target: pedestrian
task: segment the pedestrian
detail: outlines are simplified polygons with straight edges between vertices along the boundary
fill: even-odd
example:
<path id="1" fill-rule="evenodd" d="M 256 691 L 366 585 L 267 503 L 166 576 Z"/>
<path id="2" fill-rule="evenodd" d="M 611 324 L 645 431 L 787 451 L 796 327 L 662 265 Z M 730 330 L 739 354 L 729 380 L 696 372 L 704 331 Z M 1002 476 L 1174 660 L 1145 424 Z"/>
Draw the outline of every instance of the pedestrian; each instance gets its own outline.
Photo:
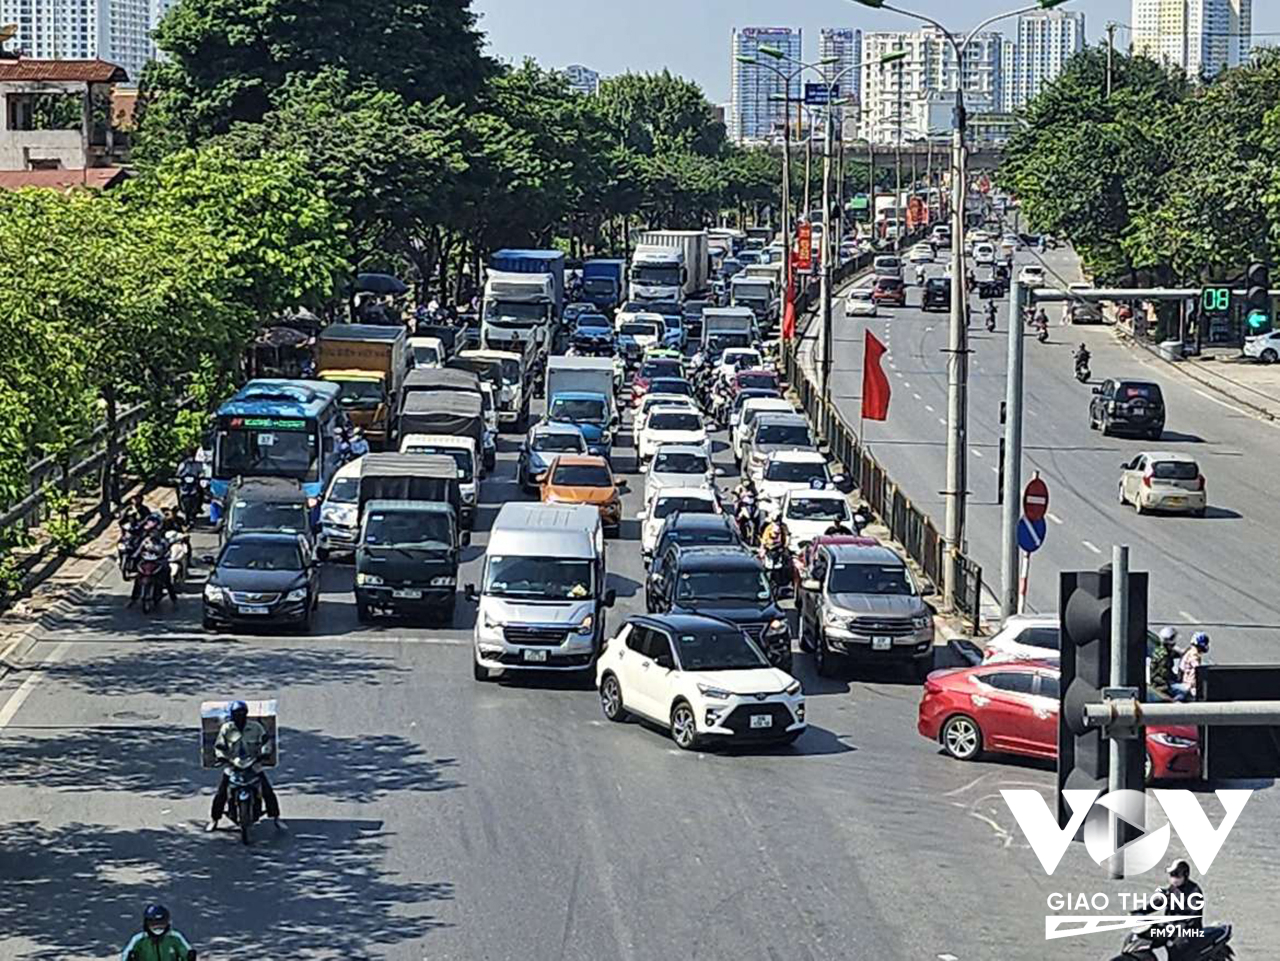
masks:
<path id="1" fill-rule="evenodd" d="M 1199 670 L 1207 661 L 1207 652 L 1209 648 L 1209 636 L 1203 632 L 1198 632 L 1193 636 L 1191 645 L 1183 655 L 1178 664 L 1178 672 L 1181 678 L 1180 682 L 1172 684 L 1172 691 L 1175 699 L 1182 701 L 1191 700 L 1196 696 L 1198 689 Z"/>

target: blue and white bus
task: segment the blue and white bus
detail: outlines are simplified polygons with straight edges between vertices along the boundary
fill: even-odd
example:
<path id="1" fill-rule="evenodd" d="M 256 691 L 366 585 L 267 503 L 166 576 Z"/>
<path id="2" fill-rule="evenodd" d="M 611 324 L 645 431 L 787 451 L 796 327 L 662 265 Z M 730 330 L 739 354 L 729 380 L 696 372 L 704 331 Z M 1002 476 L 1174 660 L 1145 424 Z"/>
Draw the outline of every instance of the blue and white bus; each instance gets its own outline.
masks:
<path id="1" fill-rule="evenodd" d="M 315 499 L 315 512 L 328 482 L 340 466 L 338 429 L 346 423 L 346 417 L 338 401 L 339 385 L 317 381 L 260 379 L 250 381 L 217 410 L 211 490 L 215 503 L 213 517 L 217 519 L 231 481 L 238 477 L 276 477 L 297 479 L 308 496 Z"/>

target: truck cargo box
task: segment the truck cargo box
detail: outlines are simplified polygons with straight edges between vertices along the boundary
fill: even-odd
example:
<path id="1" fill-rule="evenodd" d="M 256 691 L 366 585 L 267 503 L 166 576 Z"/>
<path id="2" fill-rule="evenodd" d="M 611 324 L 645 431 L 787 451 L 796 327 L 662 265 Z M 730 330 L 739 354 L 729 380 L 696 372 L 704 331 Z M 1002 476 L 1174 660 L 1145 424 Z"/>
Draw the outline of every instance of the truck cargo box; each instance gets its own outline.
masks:
<path id="1" fill-rule="evenodd" d="M 446 503 L 453 507 L 456 515 L 460 510 L 460 491 L 457 479 L 457 466 L 452 457 L 440 454 L 367 454 L 362 463 L 360 482 L 359 505 L 360 511 L 371 500 L 408 500 Z"/>

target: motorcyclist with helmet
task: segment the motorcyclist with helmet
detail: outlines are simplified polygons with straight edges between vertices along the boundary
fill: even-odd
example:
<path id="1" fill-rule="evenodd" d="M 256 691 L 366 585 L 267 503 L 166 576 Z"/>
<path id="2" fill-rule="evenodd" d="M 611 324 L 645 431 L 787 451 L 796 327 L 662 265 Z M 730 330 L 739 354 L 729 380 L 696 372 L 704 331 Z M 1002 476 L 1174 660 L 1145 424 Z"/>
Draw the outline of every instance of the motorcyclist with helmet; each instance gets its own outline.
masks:
<path id="1" fill-rule="evenodd" d="M 162 904 L 151 904 L 144 909 L 142 930 L 133 936 L 121 952 L 120 961 L 195 961 L 197 954 L 185 937 L 171 926 L 170 911 Z"/>
<path id="2" fill-rule="evenodd" d="M 1151 689 L 1166 697 L 1172 697 L 1172 686 L 1177 678 L 1177 665 L 1183 653 L 1176 647 L 1178 632 L 1173 626 L 1166 626 L 1159 633 L 1159 647 L 1152 653 L 1149 674 L 1149 685 Z"/>
<path id="3" fill-rule="evenodd" d="M 177 588 L 170 574 L 169 562 L 170 558 L 170 541 L 165 537 L 166 529 L 166 518 L 161 512 L 156 511 L 151 513 L 141 525 L 140 534 L 131 548 L 129 561 L 132 569 L 138 570 L 140 561 L 144 559 L 156 561 L 160 566 L 157 575 L 160 579 L 162 591 L 166 591 L 175 605 L 177 604 Z M 141 577 L 136 577 L 127 607 L 135 606 L 140 597 L 143 581 Z"/>
<path id="4" fill-rule="evenodd" d="M 1167 865 L 1169 884 L 1156 892 L 1164 902 L 1164 912 L 1166 916 L 1178 916 L 1186 919 L 1170 923 L 1170 928 L 1179 928 L 1184 932 L 1198 932 L 1192 935 L 1182 934 L 1168 938 L 1165 943 L 1169 961 L 1180 961 L 1195 954 L 1196 942 L 1203 927 L 1204 894 L 1202 887 L 1190 879 L 1190 866 L 1186 860 L 1178 859 Z"/>
<path id="5" fill-rule="evenodd" d="M 1180 679 L 1171 685 L 1171 691 L 1175 699 L 1182 701 L 1194 699 L 1197 693 L 1200 668 L 1207 662 L 1210 643 L 1208 635 L 1203 632 L 1198 632 L 1193 636 L 1191 645 L 1178 662 L 1177 669 Z"/>
<path id="6" fill-rule="evenodd" d="M 215 759 L 225 768 L 212 803 L 211 818 L 205 829 L 208 833 L 217 829 L 226 807 L 230 786 L 230 778 L 225 769 L 234 757 L 250 757 L 261 759 L 269 755 L 273 748 L 264 726 L 258 721 L 249 719 L 247 703 L 238 699 L 229 706 L 229 718 L 221 727 L 214 746 Z M 259 776 L 263 802 L 267 815 L 273 819 L 277 830 L 285 830 L 277 798 L 259 762 L 255 761 L 254 770 Z"/>

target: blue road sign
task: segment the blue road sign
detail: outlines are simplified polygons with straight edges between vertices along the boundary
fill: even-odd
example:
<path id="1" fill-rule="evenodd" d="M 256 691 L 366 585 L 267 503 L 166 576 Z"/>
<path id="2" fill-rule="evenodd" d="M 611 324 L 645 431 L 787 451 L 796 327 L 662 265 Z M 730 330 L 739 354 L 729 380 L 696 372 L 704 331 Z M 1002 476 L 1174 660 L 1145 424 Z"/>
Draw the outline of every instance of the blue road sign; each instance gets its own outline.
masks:
<path id="1" fill-rule="evenodd" d="M 831 87 L 822 83 L 805 83 L 804 88 L 804 100 L 807 106 L 825 106 L 833 99 L 840 99 L 840 84 Z"/>
<path id="2" fill-rule="evenodd" d="M 1043 545 L 1046 535 L 1046 523 L 1043 519 L 1030 522 L 1024 515 L 1019 521 L 1017 527 L 1017 537 L 1019 548 L 1028 553 L 1034 553 Z"/>

